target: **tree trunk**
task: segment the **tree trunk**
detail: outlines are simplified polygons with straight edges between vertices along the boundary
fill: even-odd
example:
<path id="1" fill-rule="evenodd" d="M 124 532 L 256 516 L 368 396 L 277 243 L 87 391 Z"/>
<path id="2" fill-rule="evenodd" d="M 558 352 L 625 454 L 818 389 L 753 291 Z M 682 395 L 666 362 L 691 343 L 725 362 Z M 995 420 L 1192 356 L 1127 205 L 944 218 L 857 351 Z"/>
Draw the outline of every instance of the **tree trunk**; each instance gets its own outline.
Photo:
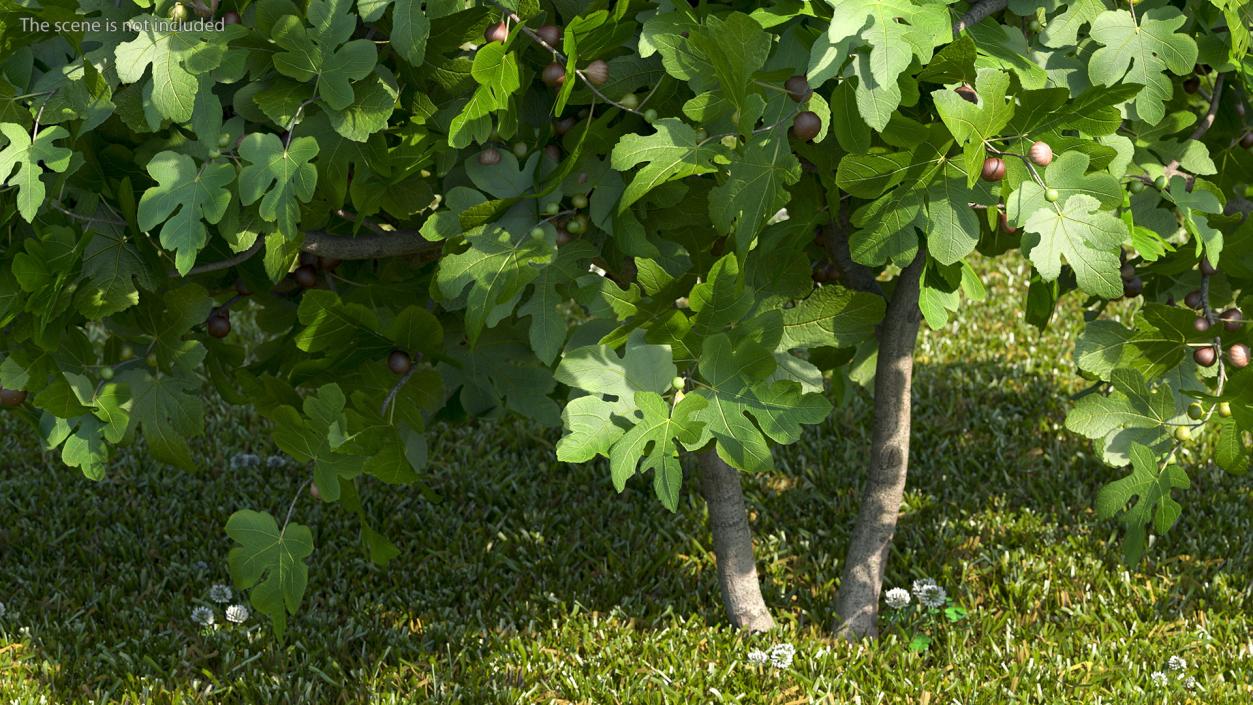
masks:
<path id="1" fill-rule="evenodd" d="M 701 491 L 708 505 L 709 518 L 723 603 L 731 623 L 737 628 L 755 632 L 768 631 L 774 627 L 774 621 L 762 597 L 756 569 L 752 543 L 752 536 L 738 471 L 724 463 L 712 446 L 696 455 L 699 467 Z"/>
<path id="2" fill-rule="evenodd" d="M 879 345 L 875 382 L 871 460 L 858 514 L 845 562 L 837 603 L 837 612 L 841 621 L 837 629 L 839 635 L 851 640 L 876 635 L 880 591 L 907 476 L 911 418 L 911 388 L 914 349 L 921 316 L 918 305 L 920 276 L 926 256 L 921 250 L 917 257 L 900 275 L 878 332 Z"/>

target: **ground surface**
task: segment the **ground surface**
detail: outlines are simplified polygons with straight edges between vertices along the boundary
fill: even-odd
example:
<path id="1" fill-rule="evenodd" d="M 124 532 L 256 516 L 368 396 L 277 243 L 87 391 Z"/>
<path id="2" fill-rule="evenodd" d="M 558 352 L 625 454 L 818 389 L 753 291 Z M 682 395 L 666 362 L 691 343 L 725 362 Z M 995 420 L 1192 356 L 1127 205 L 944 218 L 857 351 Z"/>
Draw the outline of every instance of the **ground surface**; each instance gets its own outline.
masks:
<path id="1" fill-rule="evenodd" d="M 209 586 L 226 582 L 224 521 L 241 506 L 282 513 L 305 474 L 300 468 L 231 468 L 233 456 L 276 452 L 254 418 L 220 407 L 199 446 L 206 470 L 195 476 L 151 465 L 137 449 L 115 465 L 106 481 L 94 484 L 44 458 L 28 435 L 0 422 L 0 683 L 0 702 L 44 702 L 701 703 L 1253 703 L 1253 492 L 1248 481 L 1193 464 L 1183 519 L 1134 572 L 1120 566 L 1111 522 L 1098 521 L 1089 509 L 1097 486 L 1117 474 L 1092 458 L 1091 448 L 1060 429 L 1067 396 L 1081 386 L 1072 373 L 1073 322 L 1039 336 L 1019 320 L 1025 267 L 987 271 L 992 300 L 969 308 L 945 330 L 925 332 L 916 384 L 914 451 L 907 503 L 888 572 L 891 586 L 932 576 L 970 611 L 966 621 L 932 630 L 933 646 L 922 655 L 907 651 L 908 634 L 891 634 L 873 646 L 851 646 L 830 639 L 831 609 L 866 450 L 869 405 L 858 395 L 796 446 L 779 453 L 777 472 L 746 479 L 768 600 L 781 626 L 773 635 L 742 637 L 723 626 L 702 503 L 689 493 L 677 517 L 663 510 L 644 480 L 615 495 L 604 466 L 564 467 L 553 460 L 554 433 L 513 422 L 435 431 L 429 482 L 441 502 L 379 486 L 367 491 L 368 511 L 404 551 L 386 570 L 363 558 L 354 522 L 341 511 L 303 499 L 294 514 L 317 533 L 309 593 L 282 649 L 255 617 L 243 626 L 224 625 L 222 606 L 208 600 Z M 1173 654 L 1184 658 L 1197 690 L 1156 686 L 1150 678 Z M 790 642 L 797 653 L 787 668 L 749 663 L 748 652 Z M 189 617 L 195 605 L 213 606 L 219 628 L 202 630 Z"/>

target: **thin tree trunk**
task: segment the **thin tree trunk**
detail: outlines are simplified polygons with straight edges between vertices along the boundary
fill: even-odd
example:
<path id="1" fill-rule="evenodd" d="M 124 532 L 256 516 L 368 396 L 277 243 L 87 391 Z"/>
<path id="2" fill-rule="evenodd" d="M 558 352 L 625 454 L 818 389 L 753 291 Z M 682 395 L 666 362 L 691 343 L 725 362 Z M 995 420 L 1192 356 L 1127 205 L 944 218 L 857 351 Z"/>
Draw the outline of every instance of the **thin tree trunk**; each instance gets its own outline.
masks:
<path id="1" fill-rule="evenodd" d="M 711 447 L 697 454 L 701 491 L 708 505 L 709 518 L 723 603 L 729 619 L 735 627 L 753 632 L 768 631 L 774 627 L 774 621 L 762 597 L 756 569 L 747 511 L 741 488 L 739 473 L 718 457 Z"/>
<path id="2" fill-rule="evenodd" d="M 919 281 L 926 255 L 921 250 L 917 257 L 900 275 L 878 332 L 879 345 L 875 382 L 871 460 L 858 514 L 845 562 L 837 603 L 837 611 L 841 621 L 836 632 L 849 640 L 876 636 L 880 590 L 906 481 L 911 423 L 911 387 L 914 351 L 920 321 L 919 298 Z"/>

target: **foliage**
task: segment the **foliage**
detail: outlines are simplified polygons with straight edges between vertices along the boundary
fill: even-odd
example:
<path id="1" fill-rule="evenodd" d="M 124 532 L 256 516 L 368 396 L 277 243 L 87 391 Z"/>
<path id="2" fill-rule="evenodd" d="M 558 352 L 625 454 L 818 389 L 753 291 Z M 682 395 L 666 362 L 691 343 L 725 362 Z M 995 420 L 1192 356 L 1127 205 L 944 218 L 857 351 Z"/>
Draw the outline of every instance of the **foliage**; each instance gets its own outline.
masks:
<path id="1" fill-rule="evenodd" d="M 1079 342 L 1079 370 L 1098 384 L 1072 413 L 1071 428 L 1103 441 L 1106 460 L 1135 467 L 1131 479 L 1100 495 L 1103 513 L 1118 513 L 1131 485 L 1156 514 L 1136 504 L 1124 514 L 1134 558 L 1149 519 L 1163 532 L 1177 512 L 1155 476 L 1181 487 L 1163 429 L 1216 426 L 1223 439 L 1214 458 L 1233 472 L 1247 469 L 1253 418 L 1253 373 L 1231 361 L 1200 367 L 1185 353 L 1202 344 L 1162 302 L 1200 285 L 1197 304 L 1223 350 L 1249 342 L 1249 326 L 1216 321 L 1218 308 L 1249 304 L 1253 226 L 1240 216 L 1250 164 L 1243 107 L 1253 73 L 1243 1 L 1147 1 L 1122 10 L 1103 0 L 1062 4 L 1019 1 L 954 34 L 949 21 L 971 8 L 942 2 L 674 3 L 261 0 L 194 9 L 235 23 L 172 29 L 158 21 L 188 11 L 166 0 L 125 6 L 91 0 L 5 1 L 0 69 L 0 228 L 0 388 L 28 393 L 14 411 L 67 463 L 99 479 L 119 446 L 141 435 L 158 460 L 194 469 L 187 440 L 203 433 L 202 379 L 233 403 L 251 405 L 273 424 L 273 442 L 310 468 L 321 498 L 354 512 L 367 478 L 412 485 L 426 469 L 428 423 L 513 412 L 565 428 L 558 456 L 576 463 L 606 455 L 617 488 L 651 469 L 656 495 L 673 511 L 681 502 L 680 453 L 712 445 L 726 462 L 749 473 L 773 469 L 775 452 L 830 414 L 826 383 L 862 382 L 894 271 L 925 252 L 921 308 L 935 327 L 985 290 L 968 259 L 1019 247 L 1035 266 L 1026 311 L 1043 328 L 1062 294 L 1083 291 L 1097 310 L 1121 295 L 1146 297 L 1132 329 L 1097 317 Z M 235 549 L 265 560 L 235 566 L 234 578 L 279 630 L 301 599 L 312 536 L 295 525 L 243 509 L 234 522 L 264 529 Z M 22 20 L 58 21 L 70 16 L 101 22 L 69 34 L 23 30 Z M 233 313 L 256 320 L 260 341 L 245 340 L 219 324 Z M 373 555 L 391 555 L 390 545 L 358 514 Z M 543 22 L 562 25 L 559 53 L 535 31 Z M 484 40 L 483 28 L 504 18 L 512 29 L 504 40 Z M 858 266 L 879 277 L 872 290 L 851 290 Z M 1035 141 L 1050 144 L 1053 162 L 1026 156 Z M 1203 406 L 1198 419 L 1180 420 L 1192 399 Z M 1120 410 L 1094 420 L 1090 404 Z M 1219 269 L 1196 274 L 1200 256 Z M 784 87 L 798 73 L 805 91 Z"/>

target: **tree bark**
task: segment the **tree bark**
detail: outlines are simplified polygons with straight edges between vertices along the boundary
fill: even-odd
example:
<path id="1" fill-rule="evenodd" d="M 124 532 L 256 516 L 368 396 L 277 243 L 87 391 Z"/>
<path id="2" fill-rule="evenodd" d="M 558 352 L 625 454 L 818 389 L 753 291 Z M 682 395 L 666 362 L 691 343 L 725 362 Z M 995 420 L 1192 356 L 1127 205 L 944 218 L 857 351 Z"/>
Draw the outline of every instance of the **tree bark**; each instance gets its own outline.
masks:
<path id="1" fill-rule="evenodd" d="M 752 536 L 738 471 L 725 463 L 711 446 L 697 455 L 701 491 L 708 505 L 709 518 L 723 603 L 731 623 L 737 628 L 754 632 L 768 631 L 774 627 L 774 621 L 762 597 L 756 569 L 752 543 Z"/>
<path id="2" fill-rule="evenodd" d="M 920 276 L 926 256 L 921 248 L 916 258 L 900 275 L 878 332 L 879 344 L 874 393 L 874 421 L 869 471 L 843 571 L 837 602 L 837 612 L 841 620 L 836 633 L 850 640 L 876 636 L 880 591 L 907 476 L 911 421 L 911 388 L 914 350 L 921 316 L 918 305 Z"/>

